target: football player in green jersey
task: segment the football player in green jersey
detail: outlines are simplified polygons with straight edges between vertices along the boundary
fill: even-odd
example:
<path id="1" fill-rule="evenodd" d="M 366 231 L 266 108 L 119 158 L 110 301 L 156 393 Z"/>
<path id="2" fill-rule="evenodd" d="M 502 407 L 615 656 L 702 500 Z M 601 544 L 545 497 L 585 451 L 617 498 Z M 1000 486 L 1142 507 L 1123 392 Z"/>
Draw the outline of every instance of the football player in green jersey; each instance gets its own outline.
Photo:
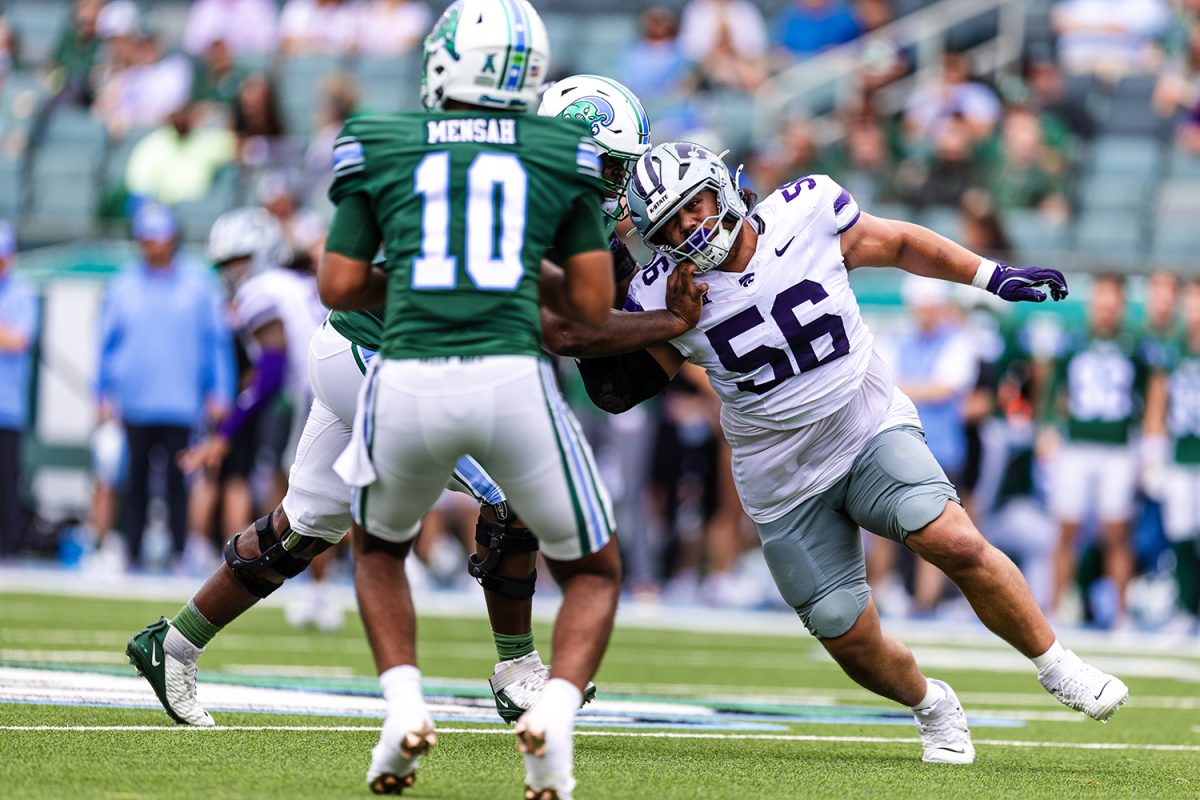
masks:
<path id="1" fill-rule="evenodd" d="M 336 466 L 354 492 L 356 580 L 360 609 L 390 710 L 367 774 L 373 791 L 390 794 L 411 785 L 419 757 L 437 740 L 421 694 L 414 649 L 415 620 L 402 564 L 422 517 L 435 500 L 459 457 L 470 452 L 487 467 L 531 525 L 564 596 L 554 636 L 555 662 L 541 699 L 517 721 L 518 746 L 525 755 L 528 796 L 569 798 L 573 789 L 572 750 L 574 715 L 607 644 L 619 590 L 620 567 L 607 492 L 597 478 L 593 457 L 540 354 L 539 302 L 581 325 L 600 325 L 608 318 L 613 295 L 612 260 L 604 230 L 599 155 L 585 124 L 519 113 L 531 109 L 550 58 L 544 25 L 526 0 L 459 0 L 446 11 L 425 43 L 422 102 L 432 113 L 359 117 L 349 121 L 335 145 L 332 197 L 337 206 L 318 280 L 322 298 L 332 309 L 386 308 L 381 346 L 360 395 L 351 444 Z M 552 246 L 563 268 L 540 279 L 542 254 Z M 370 262 L 382 243 L 387 258 L 383 269 Z"/>
<path id="2" fill-rule="evenodd" d="M 1052 483 L 1051 506 L 1060 528 L 1052 608 L 1057 606 L 1075 571 L 1077 533 L 1089 507 L 1097 510 L 1105 574 L 1118 591 L 1118 624 L 1124 624 L 1125 590 L 1133 574 L 1133 554 L 1128 537 L 1136 479 L 1136 458 L 1130 437 L 1139 420 L 1149 371 L 1133 337 L 1123 330 L 1125 307 L 1124 281 L 1118 276 L 1102 275 L 1094 279 L 1090 303 L 1088 331 L 1069 336 L 1065 349 L 1059 354 L 1046 396 L 1049 417 L 1061 422 L 1061 441 L 1056 452 Z"/>
<path id="3" fill-rule="evenodd" d="M 1158 493 L 1162 498 L 1164 529 L 1174 555 L 1179 615 L 1171 625 L 1180 633 L 1195 633 L 1200 609 L 1200 460 L 1200 282 L 1192 281 L 1183 290 L 1184 336 L 1165 349 L 1165 360 L 1152 377 L 1147 392 L 1145 432 L 1147 441 L 1162 441 L 1161 459 L 1146 471 L 1155 475 Z"/>

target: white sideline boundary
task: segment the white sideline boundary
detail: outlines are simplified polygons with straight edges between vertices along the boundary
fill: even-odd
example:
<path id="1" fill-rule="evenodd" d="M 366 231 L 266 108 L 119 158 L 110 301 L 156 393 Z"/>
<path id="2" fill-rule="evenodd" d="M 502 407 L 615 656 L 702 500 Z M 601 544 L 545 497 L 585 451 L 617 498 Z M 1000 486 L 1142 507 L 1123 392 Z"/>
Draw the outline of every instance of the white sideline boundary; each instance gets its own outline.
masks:
<path id="1" fill-rule="evenodd" d="M 197 734 L 227 732 L 378 732 L 381 726 L 222 726 L 202 727 L 178 725 L 164 726 L 147 726 L 125 725 L 102 726 L 0 725 L 0 731 L 27 732 L 184 732 Z M 577 730 L 574 736 L 665 739 L 738 740 L 763 741 L 896 744 L 920 744 L 919 738 L 855 736 L 832 736 L 789 734 L 763 734 L 613 731 L 593 731 Z M 974 739 L 976 745 L 1005 747 L 1176 752 L 1200 752 L 1200 745 L 1094 742 L 1059 742 L 991 739 Z M 438 728 L 438 734 L 513 735 L 511 729 L 481 728 Z"/>

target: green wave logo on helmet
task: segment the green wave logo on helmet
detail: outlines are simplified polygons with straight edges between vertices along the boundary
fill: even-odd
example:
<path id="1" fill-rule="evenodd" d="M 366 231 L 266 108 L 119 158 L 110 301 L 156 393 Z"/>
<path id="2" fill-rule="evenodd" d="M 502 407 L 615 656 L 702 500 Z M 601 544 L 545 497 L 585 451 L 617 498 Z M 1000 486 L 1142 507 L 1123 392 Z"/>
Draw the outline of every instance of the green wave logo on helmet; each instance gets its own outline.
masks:
<path id="1" fill-rule="evenodd" d="M 426 51 L 436 46 L 440 41 L 452 57 L 457 60 L 459 56 L 454 47 L 455 37 L 460 17 L 462 4 L 461 0 L 448 7 L 424 42 Z"/>
<path id="2" fill-rule="evenodd" d="M 605 99 L 595 96 L 590 96 L 579 99 L 565 108 L 560 116 L 564 118 L 583 121 L 591 125 L 591 132 L 593 137 L 599 135 L 601 126 L 608 127 L 615 120 L 615 112 L 612 105 Z"/>

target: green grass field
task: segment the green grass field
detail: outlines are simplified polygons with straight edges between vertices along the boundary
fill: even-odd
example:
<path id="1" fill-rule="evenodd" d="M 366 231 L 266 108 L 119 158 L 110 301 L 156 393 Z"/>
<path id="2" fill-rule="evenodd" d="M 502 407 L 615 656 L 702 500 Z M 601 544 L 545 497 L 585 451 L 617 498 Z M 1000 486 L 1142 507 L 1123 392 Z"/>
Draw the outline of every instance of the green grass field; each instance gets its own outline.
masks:
<path id="1" fill-rule="evenodd" d="M 1126 679 L 1133 699 L 1107 726 L 1068 711 L 1043 692 L 1026 663 L 992 639 L 928 627 L 904 635 L 928 673 L 952 683 L 967 709 L 979 757 L 973 767 L 926 766 L 907 712 L 854 687 L 792 618 L 780 617 L 778 634 L 704 633 L 619 624 L 598 681 L 602 698 L 582 717 L 576 747 L 577 797 L 584 798 L 1015 797 L 1175 798 L 1200 796 L 1200 650 L 1144 641 L 1124 647 L 1100 642 L 1077 650 Z M 221 728 L 201 730 L 172 726 L 145 683 L 133 681 L 122 651 L 128 635 L 179 604 L 0 592 L 0 798 L 367 797 L 364 770 L 379 725 L 370 655 L 356 619 L 336 636 L 290 630 L 277 606 L 256 609 L 217 638 L 201 662 L 201 699 L 250 697 L 249 706 L 273 708 L 275 690 L 290 687 L 346 710 L 324 715 L 213 710 Z M 487 708 L 486 682 L 495 654 L 484 618 L 422 616 L 418 647 L 429 694 L 435 699 L 441 741 L 422 766 L 413 798 L 518 798 L 523 768 L 507 729 Z M 34 704 L 21 687 L 45 681 L 45 698 Z M 538 625 L 538 640 L 548 647 L 549 629 Z"/>

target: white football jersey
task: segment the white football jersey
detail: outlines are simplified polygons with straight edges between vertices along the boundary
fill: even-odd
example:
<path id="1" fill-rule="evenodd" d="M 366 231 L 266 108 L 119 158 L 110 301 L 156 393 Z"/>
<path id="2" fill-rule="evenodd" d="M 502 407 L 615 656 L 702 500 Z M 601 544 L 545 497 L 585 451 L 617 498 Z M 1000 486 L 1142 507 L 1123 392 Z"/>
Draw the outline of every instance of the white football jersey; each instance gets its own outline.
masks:
<path id="1" fill-rule="evenodd" d="M 234 326 L 252 352 L 258 349 L 251 336 L 255 330 L 276 319 L 282 322 L 287 340 L 288 360 L 285 389 L 293 399 L 303 403 L 310 394 L 308 371 L 308 356 L 309 342 L 328 311 L 321 305 L 314 278 L 282 268 L 271 268 L 253 276 L 238 289 L 233 302 Z"/>
<path id="2" fill-rule="evenodd" d="M 758 233 L 756 252 L 742 273 L 710 271 L 695 279 L 709 284 L 698 326 L 670 342 L 687 359 L 705 368 L 722 402 L 722 426 L 733 449 L 734 474 L 745 509 L 755 521 L 766 522 L 781 517 L 806 498 L 825 490 L 846 473 L 862 446 L 879 430 L 900 423 L 920 424 L 909 400 L 893 388 L 889 371 L 872 352 L 873 337 L 862 319 L 842 257 L 840 235 L 858 220 L 859 208 L 849 193 L 827 176 L 813 175 L 788 183 L 758 204 L 747 219 Z M 626 310 L 665 309 L 666 276 L 674 265 L 660 256 L 632 280 Z"/>

